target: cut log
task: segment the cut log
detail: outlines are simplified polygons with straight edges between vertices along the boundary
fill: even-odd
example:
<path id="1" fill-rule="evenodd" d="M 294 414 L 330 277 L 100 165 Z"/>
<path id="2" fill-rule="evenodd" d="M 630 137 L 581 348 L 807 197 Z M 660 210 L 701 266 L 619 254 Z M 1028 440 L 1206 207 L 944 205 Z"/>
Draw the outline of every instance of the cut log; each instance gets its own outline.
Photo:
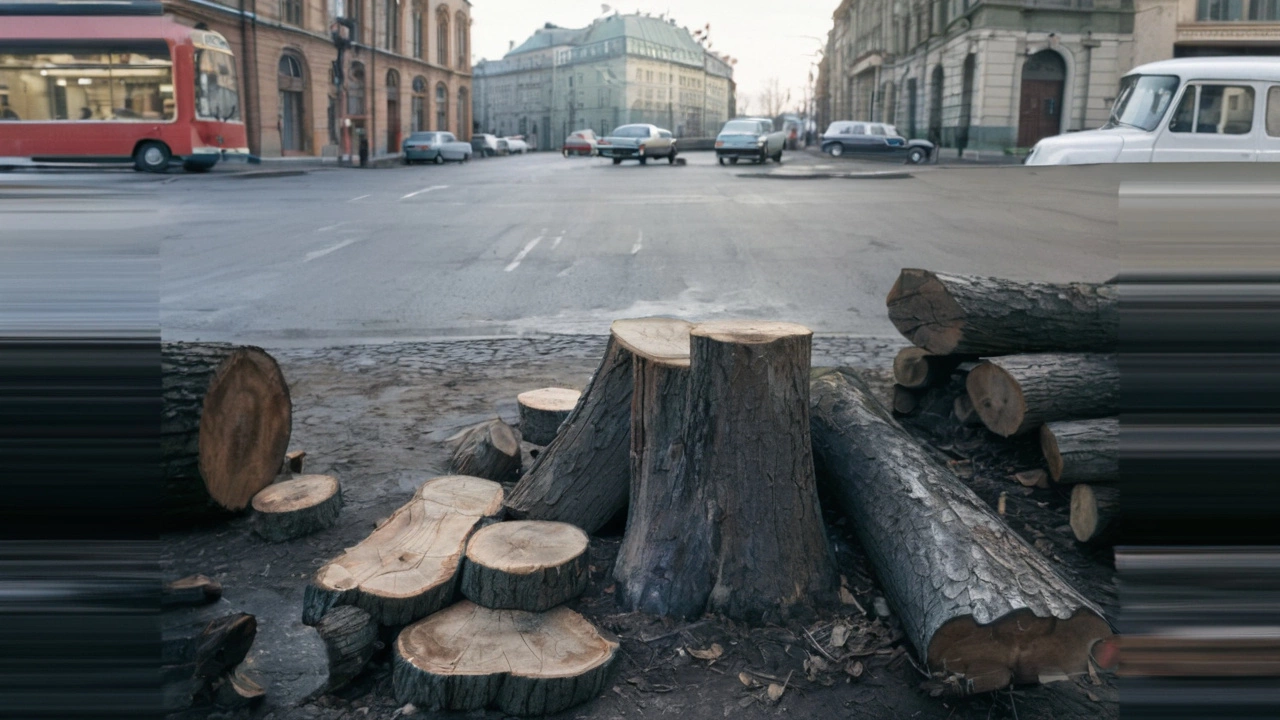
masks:
<path id="1" fill-rule="evenodd" d="M 499 483 L 467 476 L 445 476 L 426 481 L 410 501 L 379 526 L 369 537 L 319 569 L 304 594 L 303 623 L 314 626 L 333 606 L 358 605 L 382 625 L 404 625 L 442 608 L 453 600 L 466 541 L 480 521 L 501 516 L 503 492 Z"/>
<path id="2" fill-rule="evenodd" d="M 593 534 L 627 505 L 630 480 L 629 439 L 632 398 L 632 348 L 642 348 L 651 355 L 676 359 L 688 357 L 690 323 L 666 318 L 645 318 L 614 321 L 604 357 L 578 403 L 557 434 L 507 498 L 507 508 L 514 518 L 569 522 Z"/>
<path id="3" fill-rule="evenodd" d="M 303 473 L 303 467 L 306 454 L 305 451 L 298 450 L 286 453 L 284 465 L 292 474 L 299 475 Z"/>
<path id="4" fill-rule="evenodd" d="M 542 521 L 513 521 L 490 525 L 477 531 L 468 542 L 461 586 L 462 595 L 481 606 L 493 609 L 511 609 L 540 612 L 561 604 L 581 594 L 586 588 L 588 580 L 587 535 L 577 526 L 565 523 Z"/>
<path id="5" fill-rule="evenodd" d="M 967 354 L 987 356 L 1039 352 L 1112 352 L 1117 348 L 1119 323 L 1118 294 L 1116 286 L 1083 283 L 1061 284 L 1021 282 L 997 278 L 954 275 L 919 269 L 903 269 L 887 298 L 888 314 L 895 327 L 914 344 L 936 355 Z"/>
<path id="6" fill-rule="evenodd" d="M 1118 488 L 1092 485 L 1081 483 L 1074 486 L 1072 490 L 1070 508 L 1070 525 L 1077 540 L 1081 542 L 1098 541 L 1110 536 L 1109 530 L 1120 511 L 1120 492 Z"/>
<path id="7" fill-rule="evenodd" d="M 899 351 L 893 363 L 894 378 L 897 384 L 910 389 L 921 389 L 932 386 L 944 384 L 962 362 L 970 359 L 961 355 L 935 355 L 922 348 L 916 347 L 908 347 Z"/>
<path id="8" fill-rule="evenodd" d="M 954 401 L 953 406 L 953 414 L 956 419 L 961 425 L 969 427 L 977 427 L 983 424 L 981 418 L 977 413 L 970 398 L 966 392 L 957 397 Z"/>
<path id="9" fill-rule="evenodd" d="M 581 392 L 565 388 L 550 387 L 520 393 L 517 397 L 520 420 L 520 430 L 525 440 L 536 445 L 545 446 L 553 441 L 560 427 L 576 406 L 581 397 Z"/>
<path id="10" fill-rule="evenodd" d="M 340 486 L 336 478 L 324 475 L 304 475 L 269 486 L 257 494 L 252 501 L 254 532 L 270 542 L 282 542 L 329 528 L 337 521 L 342 505 L 342 496 Z"/>
<path id="11" fill-rule="evenodd" d="M 1005 438 L 1035 429 L 1046 422 L 1106 417 L 1117 414 L 1119 402 L 1119 369 L 1114 355 L 1090 354 L 1043 354 L 1039 355 L 1018 355 L 988 359 L 969 372 L 966 385 L 971 401 L 984 424 L 993 432 Z"/>
<path id="12" fill-rule="evenodd" d="M 253 615 L 236 611 L 225 600 L 213 605 L 168 611 L 160 615 L 161 663 L 160 673 L 165 710 L 171 712 L 212 701 L 216 684 L 223 675 L 242 662 L 249 652 L 256 636 L 257 624 Z"/>
<path id="13" fill-rule="evenodd" d="M 909 416 L 916 412 L 918 408 L 922 391 L 911 389 L 901 385 L 895 384 L 893 387 L 893 409 L 894 413 L 900 416 Z"/>
<path id="14" fill-rule="evenodd" d="M 215 602 L 222 597 L 222 588 L 219 583 L 201 574 L 196 574 L 166 583 L 163 587 L 161 595 L 161 607 L 174 606 L 199 606 Z"/>
<path id="15" fill-rule="evenodd" d="M 237 668 L 223 676 L 216 684 L 213 692 L 215 703 L 224 710 L 233 710 L 248 707 L 260 702 L 266 695 L 265 688 L 255 679 L 241 667 Z"/>
<path id="16" fill-rule="evenodd" d="M 902 622 L 907 635 L 931 670 L 955 674 L 966 692 L 991 691 L 1015 682 L 1037 682 L 1041 676 L 1086 672 L 1091 643 L 1112 633 L 1099 608 L 1074 590 L 1035 549 L 1008 528 L 995 512 L 961 481 L 928 456 L 875 399 L 863 381 L 851 373 L 833 370 L 813 380 L 813 443 L 831 493 L 850 520 Z"/>
<path id="17" fill-rule="evenodd" d="M 463 601 L 401 631 L 395 643 L 393 685 L 397 702 L 411 703 L 431 711 L 494 708 L 511 715 L 526 716 L 556 713 L 594 698 L 604 689 L 619 643 L 605 637 L 580 615 L 562 606 L 544 613 L 485 609 L 468 601 Z"/>
<path id="18" fill-rule="evenodd" d="M 1015 473 L 1014 477 L 1022 486 L 1043 489 L 1050 487 L 1049 482 L 1049 475 L 1045 470 L 1039 469 L 1029 470 Z"/>
<path id="19" fill-rule="evenodd" d="M 378 623 L 365 610 L 349 605 L 334 608 L 323 617 L 316 626 L 316 630 L 325 644 L 329 668 L 329 679 L 326 689 L 330 691 L 343 687 L 362 672 L 374 653 L 379 635 Z"/>
<path id="20" fill-rule="evenodd" d="M 1042 426 L 1040 432 L 1040 443 L 1051 475 L 1056 482 L 1068 483 L 1087 482 L 1111 482 L 1119 479 L 1120 432 L 1119 421 L 1115 417 L 1091 420 L 1051 422 Z"/>
<path id="21" fill-rule="evenodd" d="M 450 460 L 450 472 L 455 475 L 462 475 L 502 482 L 514 481 L 519 473 L 521 462 L 520 438 L 513 428 L 500 419 L 494 419 L 469 428 L 462 436 Z"/>
<path id="22" fill-rule="evenodd" d="M 161 452 L 165 481 L 165 509 L 170 523 L 245 509 L 255 494 L 274 481 L 281 468 L 290 437 L 292 407 L 287 384 L 275 360 L 260 348 L 215 344 L 163 343 L 161 358 L 162 382 Z"/>

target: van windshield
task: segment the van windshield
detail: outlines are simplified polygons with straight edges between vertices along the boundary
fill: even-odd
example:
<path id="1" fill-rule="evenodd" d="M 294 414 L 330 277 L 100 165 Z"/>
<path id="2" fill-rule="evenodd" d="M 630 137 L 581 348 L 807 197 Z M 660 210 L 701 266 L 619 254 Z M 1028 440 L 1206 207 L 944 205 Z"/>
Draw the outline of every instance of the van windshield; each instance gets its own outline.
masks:
<path id="1" fill-rule="evenodd" d="M 1164 116 L 1179 86 L 1179 80 L 1176 76 L 1138 75 L 1131 75 L 1122 79 L 1119 93 L 1115 102 L 1108 122 L 1104 129 L 1119 126 L 1126 126 L 1148 131 L 1154 130 Z"/>

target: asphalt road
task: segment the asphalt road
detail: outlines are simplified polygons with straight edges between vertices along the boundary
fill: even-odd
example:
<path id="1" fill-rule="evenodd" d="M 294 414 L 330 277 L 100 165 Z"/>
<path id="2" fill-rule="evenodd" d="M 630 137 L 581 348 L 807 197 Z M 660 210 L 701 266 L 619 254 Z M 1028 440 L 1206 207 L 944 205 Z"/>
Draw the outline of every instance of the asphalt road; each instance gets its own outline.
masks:
<path id="1" fill-rule="evenodd" d="M 912 168 L 907 179 L 788 179 L 744 177 L 760 169 L 753 166 L 718 167 L 709 153 L 688 153 L 686 166 L 622 164 L 544 154 L 477 160 L 465 165 L 399 167 L 379 170 L 323 169 L 296 176 L 140 175 L 130 172 L 10 173 L 0 178 L 6 245 L 34 245 L 49 237 L 158 243 L 162 334 L 167 339 L 235 340 L 273 347 L 369 341 L 546 333 L 604 333 L 615 318 L 662 314 L 690 318 L 766 318 L 801 322 L 819 332 L 893 337 L 883 299 L 902 266 L 1056 281 L 1107 279 L 1116 273 L 1117 184 L 1088 168 Z M 768 172 L 789 174 L 817 169 L 896 171 L 904 166 L 851 163 L 796 153 Z M 14 192 L 33 194 L 26 203 L 14 203 Z"/>

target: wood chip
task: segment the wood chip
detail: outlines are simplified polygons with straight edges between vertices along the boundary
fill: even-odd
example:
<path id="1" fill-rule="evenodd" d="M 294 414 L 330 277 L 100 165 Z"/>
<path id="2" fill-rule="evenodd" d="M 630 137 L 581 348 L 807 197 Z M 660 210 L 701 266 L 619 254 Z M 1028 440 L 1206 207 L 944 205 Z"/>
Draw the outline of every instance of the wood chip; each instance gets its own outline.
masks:
<path id="1" fill-rule="evenodd" d="M 844 646 L 850 633 L 850 628 L 844 625 L 837 624 L 833 627 L 830 642 L 831 646 L 835 648 L 839 648 Z"/>
<path id="2" fill-rule="evenodd" d="M 689 654 L 698 659 L 709 661 L 714 661 L 721 657 L 724 652 L 723 647 L 717 643 L 713 643 L 711 647 L 705 650 L 697 650 L 690 648 L 688 650 Z"/>
<path id="3" fill-rule="evenodd" d="M 1013 476 L 1015 480 L 1024 486 L 1029 487 L 1045 489 L 1050 488 L 1049 476 L 1048 472 L 1042 469 L 1035 469 L 1017 473 Z"/>
<path id="4" fill-rule="evenodd" d="M 775 703 L 779 701 L 783 695 L 785 690 L 784 686 L 773 683 L 772 682 L 767 689 L 767 694 L 770 701 Z"/>
<path id="5" fill-rule="evenodd" d="M 757 684 L 751 677 L 744 672 L 739 672 L 738 678 L 742 684 L 746 687 L 750 688 Z"/>
<path id="6" fill-rule="evenodd" d="M 1006 514 L 1007 493 L 1001 492 L 1000 497 L 999 495 L 997 506 L 997 510 L 998 514 L 1002 516 Z"/>
<path id="7" fill-rule="evenodd" d="M 865 670 L 864 664 L 860 661 L 855 661 L 846 665 L 845 670 L 846 673 L 853 678 L 858 678 L 862 676 Z"/>

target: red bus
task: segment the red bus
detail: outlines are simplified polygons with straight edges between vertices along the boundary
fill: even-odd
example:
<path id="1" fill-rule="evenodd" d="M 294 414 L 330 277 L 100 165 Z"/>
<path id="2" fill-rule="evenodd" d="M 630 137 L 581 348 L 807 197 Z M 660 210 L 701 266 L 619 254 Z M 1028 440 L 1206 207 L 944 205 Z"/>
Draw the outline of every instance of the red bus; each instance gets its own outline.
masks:
<path id="1" fill-rule="evenodd" d="M 224 37 L 212 31 L 190 29 L 162 16 L 161 4 L 153 1 L 43 2 L 0 0 L 0 166 L 52 163 L 131 162 L 140 171 L 163 172 L 175 161 L 192 171 L 208 170 L 223 157 L 249 158 L 234 57 Z"/>

